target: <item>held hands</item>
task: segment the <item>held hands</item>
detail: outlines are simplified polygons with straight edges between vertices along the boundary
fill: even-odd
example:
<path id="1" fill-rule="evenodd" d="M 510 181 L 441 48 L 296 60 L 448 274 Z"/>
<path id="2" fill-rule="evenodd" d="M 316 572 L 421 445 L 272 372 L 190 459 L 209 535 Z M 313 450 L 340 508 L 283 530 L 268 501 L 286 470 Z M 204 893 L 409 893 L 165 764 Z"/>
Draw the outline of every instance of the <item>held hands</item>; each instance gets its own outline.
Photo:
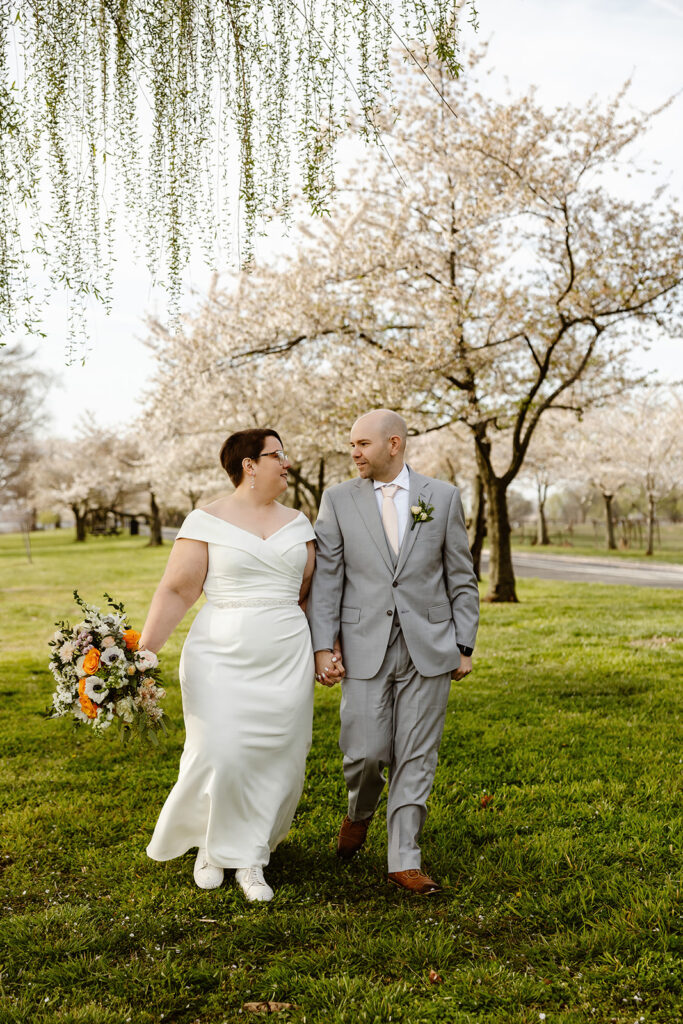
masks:
<path id="1" fill-rule="evenodd" d="M 472 656 L 467 656 L 461 653 L 460 658 L 460 663 L 457 669 L 452 672 L 452 680 L 459 681 L 467 675 L 471 673 L 473 667 L 472 662 Z"/>
<path id="2" fill-rule="evenodd" d="M 315 652 L 315 676 L 316 680 L 325 686 L 332 686 L 343 679 L 345 675 L 345 670 L 342 663 L 341 656 L 341 651 L 338 645 L 335 645 L 334 651 L 323 650 Z"/>

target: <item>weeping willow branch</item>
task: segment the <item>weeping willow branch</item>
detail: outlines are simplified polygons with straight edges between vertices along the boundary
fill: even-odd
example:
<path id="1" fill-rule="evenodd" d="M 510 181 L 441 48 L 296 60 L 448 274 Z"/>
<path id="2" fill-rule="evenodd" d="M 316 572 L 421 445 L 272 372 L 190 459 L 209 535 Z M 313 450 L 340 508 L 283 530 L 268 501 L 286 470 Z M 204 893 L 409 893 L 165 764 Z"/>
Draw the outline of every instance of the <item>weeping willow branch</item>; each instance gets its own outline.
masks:
<path id="1" fill-rule="evenodd" d="M 286 217 L 292 204 L 292 182 L 299 179 L 312 212 L 325 212 L 334 188 L 334 146 L 355 117 L 360 134 L 383 146 L 376 115 L 391 94 L 390 47 L 397 38 L 410 59 L 431 44 L 452 75 L 458 75 L 457 18 L 463 6 L 476 16 L 473 0 L 218 0 L 0 0 L 0 330 L 39 330 L 40 303 L 52 289 L 68 289 L 74 335 L 91 294 L 110 304 L 116 230 L 121 224 L 144 251 L 151 276 L 168 287 L 171 308 L 178 303 L 182 276 L 194 240 L 199 237 L 207 263 L 250 262 L 253 240 L 261 225 L 276 213 Z M 34 301 L 31 282 L 40 271 L 47 271 L 49 290 Z"/>

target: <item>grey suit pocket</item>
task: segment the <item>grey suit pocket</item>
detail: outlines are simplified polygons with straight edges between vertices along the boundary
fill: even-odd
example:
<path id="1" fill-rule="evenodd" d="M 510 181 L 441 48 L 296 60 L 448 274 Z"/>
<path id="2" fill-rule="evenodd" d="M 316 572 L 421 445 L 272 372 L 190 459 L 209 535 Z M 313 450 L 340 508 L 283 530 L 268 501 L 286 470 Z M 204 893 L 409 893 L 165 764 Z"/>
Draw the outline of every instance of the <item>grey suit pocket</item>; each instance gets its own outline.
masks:
<path id="1" fill-rule="evenodd" d="M 360 609 L 342 605 L 340 615 L 340 621 L 348 623 L 359 623 L 360 619 Z"/>
<path id="2" fill-rule="evenodd" d="M 450 604 L 441 604 L 439 605 L 433 606 L 428 609 L 428 618 L 430 622 L 435 623 L 448 620 L 448 619 L 452 618 L 452 610 Z"/>

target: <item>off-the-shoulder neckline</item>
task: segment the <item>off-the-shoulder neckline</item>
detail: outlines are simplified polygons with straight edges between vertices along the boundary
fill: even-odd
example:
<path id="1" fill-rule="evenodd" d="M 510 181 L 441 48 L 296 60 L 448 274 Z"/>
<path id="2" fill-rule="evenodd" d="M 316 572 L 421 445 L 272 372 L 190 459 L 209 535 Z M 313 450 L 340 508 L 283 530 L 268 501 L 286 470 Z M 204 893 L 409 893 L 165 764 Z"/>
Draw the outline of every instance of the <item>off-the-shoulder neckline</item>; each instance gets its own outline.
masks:
<path id="1" fill-rule="evenodd" d="M 197 511 L 225 525 L 256 538 L 264 542 L 269 540 L 278 534 L 287 527 L 298 521 L 302 517 L 306 518 L 300 510 L 297 515 L 267 537 L 263 537 L 226 520 L 222 518 L 209 513 L 202 509 L 196 509 L 193 511 Z"/>

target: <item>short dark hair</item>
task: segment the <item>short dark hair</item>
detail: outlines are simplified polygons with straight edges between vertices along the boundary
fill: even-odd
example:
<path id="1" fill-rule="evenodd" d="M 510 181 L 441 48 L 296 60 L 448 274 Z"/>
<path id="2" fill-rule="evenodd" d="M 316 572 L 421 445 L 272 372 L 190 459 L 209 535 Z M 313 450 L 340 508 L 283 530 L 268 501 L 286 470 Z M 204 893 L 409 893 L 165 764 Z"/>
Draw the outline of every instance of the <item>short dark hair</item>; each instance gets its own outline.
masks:
<path id="1" fill-rule="evenodd" d="M 253 428 L 235 432 L 226 439 L 220 451 L 220 462 L 235 487 L 241 483 L 244 475 L 242 461 L 246 458 L 257 459 L 260 454 L 264 442 L 267 437 L 276 437 L 282 446 L 282 441 L 279 435 L 275 430 L 267 428 Z"/>

